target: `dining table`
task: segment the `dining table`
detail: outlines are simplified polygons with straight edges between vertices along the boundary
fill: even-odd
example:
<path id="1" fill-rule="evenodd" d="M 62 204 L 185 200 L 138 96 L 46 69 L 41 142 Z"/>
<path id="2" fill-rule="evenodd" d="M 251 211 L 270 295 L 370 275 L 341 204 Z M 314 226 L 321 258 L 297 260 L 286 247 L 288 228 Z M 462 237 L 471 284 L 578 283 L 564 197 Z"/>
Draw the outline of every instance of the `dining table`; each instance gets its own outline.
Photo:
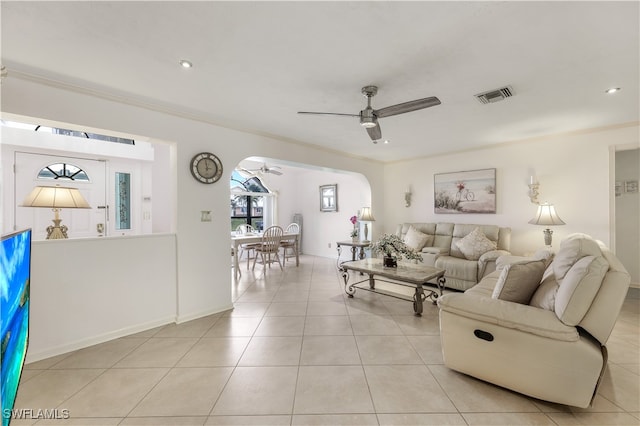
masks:
<path id="1" fill-rule="evenodd" d="M 235 232 L 231 232 L 231 237 L 232 251 L 234 258 L 234 274 L 237 279 L 241 273 L 239 266 L 239 247 L 245 244 L 253 244 L 262 242 L 262 233 L 256 232 L 255 233 L 251 232 L 242 234 L 236 234 Z M 285 232 L 280 241 L 294 241 L 295 249 L 296 266 L 299 266 L 299 233 L 289 233 Z"/>

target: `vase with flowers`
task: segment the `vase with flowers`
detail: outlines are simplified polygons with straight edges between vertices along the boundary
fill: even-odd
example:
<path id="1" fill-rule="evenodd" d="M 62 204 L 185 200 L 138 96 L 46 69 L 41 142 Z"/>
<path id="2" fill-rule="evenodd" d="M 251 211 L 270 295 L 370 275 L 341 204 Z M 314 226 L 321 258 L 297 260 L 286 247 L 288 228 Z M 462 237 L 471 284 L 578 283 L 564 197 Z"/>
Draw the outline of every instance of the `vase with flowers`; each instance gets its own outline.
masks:
<path id="1" fill-rule="evenodd" d="M 353 228 L 350 234 L 350 235 L 353 241 L 356 241 L 358 238 L 358 232 L 357 223 L 358 221 L 357 216 L 353 215 L 350 219 L 351 224 L 352 222 Z"/>
<path id="2" fill-rule="evenodd" d="M 403 258 L 407 260 L 423 260 L 422 255 L 417 251 L 407 246 L 401 238 L 393 234 L 384 234 L 381 238 L 370 246 L 372 253 L 376 254 L 380 253 L 383 254 L 383 265 L 389 267 L 397 267 L 397 261 Z"/>

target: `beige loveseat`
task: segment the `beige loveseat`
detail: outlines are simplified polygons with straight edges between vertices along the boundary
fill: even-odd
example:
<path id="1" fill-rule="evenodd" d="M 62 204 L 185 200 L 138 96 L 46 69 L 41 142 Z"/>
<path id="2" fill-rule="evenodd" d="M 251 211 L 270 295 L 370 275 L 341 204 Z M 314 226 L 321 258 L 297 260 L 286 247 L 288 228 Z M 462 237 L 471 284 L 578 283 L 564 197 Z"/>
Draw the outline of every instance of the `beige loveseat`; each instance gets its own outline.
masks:
<path id="1" fill-rule="evenodd" d="M 495 261 L 500 255 L 509 255 L 511 229 L 494 225 L 484 225 L 441 223 L 401 223 L 396 230 L 396 235 L 406 241 L 412 228 L 428 236 L 425 247 L 417 246 L 423 257 L 423 261 L 426 265 L 438 267 L 445 270 L 446 287 L 459 290 L 466 290 L 474 286 L 486 275 L 495 270 Z M 494 243 L 492 247 L 478 256 L 465 256 L 458 246 L 458 242 L 477 229 L 490 241 Z"/>
<path id="2" fill-rule="evenodd" d="M 602 243 L 582 234 L 574 234 L 563 240 L 557 253 L 550 264 L 541 256 L 530 259 L 510 257 L 498 261 L 498 270 L 484 278 L 478 285 L 463 293 L 448 293 L 439 299 L 441 340 L 444 362 L 447 367 L 524 394 L 540 399 L 584 408 L 591 404 L 607 364 L 606 343 L 615 324 L 630 283 L 630 277 L 620 262 Z"/>

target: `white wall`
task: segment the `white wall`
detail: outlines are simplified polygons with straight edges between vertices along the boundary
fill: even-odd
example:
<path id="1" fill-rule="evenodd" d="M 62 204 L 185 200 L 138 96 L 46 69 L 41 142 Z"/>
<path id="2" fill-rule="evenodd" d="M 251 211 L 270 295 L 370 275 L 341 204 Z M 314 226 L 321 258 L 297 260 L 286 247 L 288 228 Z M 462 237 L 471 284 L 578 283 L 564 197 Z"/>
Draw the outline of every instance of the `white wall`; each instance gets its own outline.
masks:
<path id="1" fill-rule="evenodd" d="M 176 305 L 176 237 L 167 233 L 135 237 L 115 237 L 41 241 L 33 242 L 31 278 L 30 336 L 27 361 L 31 362 L 175 321 Z"/>
<path id="2" fill-rule="evenodd" d="M 638 145 L 638 126 L 630 126 L 587 133 L 577 133 L 496 146 L 492 148 L 390 164 L 385 166 L 385 228 L 388 233 L 394 231 L 397 224 L 403 222 L 453 222 L 487 224 L 495 224 L 512 228 L 512 252 L 519 254 L 529 253 L 544 245 L 542 227 L 526 223 L 534 216 L 536 208 L 527 195 L 530 175 L 535 174 L 540 182 L 540 201 L 554 204 L 559 215 L 567 225 L 553 227 L 553 247 L 558 247 L 560 241 L 570 233 L 584 232 L 610 245 L 610 192 L 614 189 L 609 177 L 609 146 L 633 144 Z M 478 169 L 497 168 L 497 214 L 434 214 L 433 201 L 433 174 Z M 404 190 L 408 184 L 413 188 L 413 203 L 408 209 L 404 205 Z"/>
<path id="3" fill-rule="evenodd" d="M 616 254 L 631 275 L 632 285 L 640 287 L 640 192 L 627 192 L 623 190 L 621 194 L 615 198 L 616 234 Z M 640 178 L 640 149 L 617 151 L 615 157 L 615 179 L 624 185 L 625 180 L 638 182 Z"/>

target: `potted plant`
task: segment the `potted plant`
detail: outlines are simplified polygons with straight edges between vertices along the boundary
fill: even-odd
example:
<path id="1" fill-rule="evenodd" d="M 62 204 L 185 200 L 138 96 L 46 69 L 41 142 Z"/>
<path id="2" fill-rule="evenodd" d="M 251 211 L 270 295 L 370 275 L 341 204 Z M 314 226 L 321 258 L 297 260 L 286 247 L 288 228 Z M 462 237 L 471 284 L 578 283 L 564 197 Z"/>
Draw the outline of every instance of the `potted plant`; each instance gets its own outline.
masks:
<path id="1" fill-rule="evenodd" d="M 355 215 L 350 218 L 350 222 L 352 223 L 353 227 L 352 231 L 351 231 L 350 235 L 353 241 L 356 241 L 358 237 L 357 218 Z"/>
<path id="2" fill-rule="evenodd" d="M 371 250 L 373 254 L 382 253 L 383 257 L 384 266 L 397 267 L 397 260 L 404 258 L 408 260 L 423 260 L 422 255 L 415 250 L 407 246 L 401 238 L 393 234 L 384 234 L 381 238 L 370 246 Z"/>

